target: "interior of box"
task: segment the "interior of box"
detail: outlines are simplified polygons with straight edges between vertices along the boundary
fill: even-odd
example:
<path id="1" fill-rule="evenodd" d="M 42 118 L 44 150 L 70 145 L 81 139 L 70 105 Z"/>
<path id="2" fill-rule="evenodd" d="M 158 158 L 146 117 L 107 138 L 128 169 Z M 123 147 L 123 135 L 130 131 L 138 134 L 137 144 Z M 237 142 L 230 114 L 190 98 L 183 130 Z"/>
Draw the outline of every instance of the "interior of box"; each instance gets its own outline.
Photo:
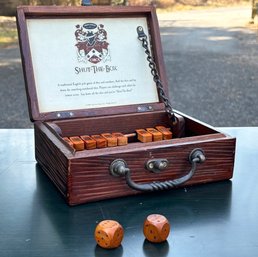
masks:
<path id="1" fill-rule="evenodd" d="M 169 121 L 167 114 L 163 111 L 156 112 L 151 112 L 131 114 L 121 115 L 116 115 L 100 117 L 83 118 L 64 120 L 58 120 L 45 123 L 52 131 L 62 138 L 76 136 L 89 135 L 89 136 L 98 134 L 119 132 L 123 134 L 129 134 L 134 133 L 138 129 L 154 128 L 157 126 L 163 126 L 170 129 L 173 134 L 173 138 L 170 140 L 178 139 L 179 137 Z M 204 124 L 189 117 L 183 116 L 185 121 L 185 126 L 181 127 L 184 130 L 181 137 L 185 139 L 187 138 L 194 137 L 209 135 L 220 134 L 220 132 Z M 137 143 L 142 143 L 137 140 L 137 136 L 133 137 L 130 137 L 128 141 L 130 145 Z"/>

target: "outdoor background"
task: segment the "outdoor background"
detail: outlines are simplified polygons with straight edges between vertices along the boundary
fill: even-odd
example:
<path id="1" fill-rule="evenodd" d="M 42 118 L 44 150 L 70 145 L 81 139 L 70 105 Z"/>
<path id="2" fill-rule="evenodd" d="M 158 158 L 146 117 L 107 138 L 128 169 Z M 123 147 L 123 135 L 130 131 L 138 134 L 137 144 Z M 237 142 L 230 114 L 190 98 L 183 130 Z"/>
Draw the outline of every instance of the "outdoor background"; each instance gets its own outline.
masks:
<path id="1" fill-rule="evenodd" d="M 257 16 L 255 17 L 254 24 L 250 24 L 251 14 L 251 1 L 215 0 L 158 0 L 154 1 L 138 0 L 131 0 L 125 1 L 121 0 L 105 0 L 99 1 L 95 0 L 94 3 L 111 4 L 140 5 L 154 4 L 157 8 L 163 47 L 163 51 L 169 84 L 170 98 L 175 109 L 215 126 L 258 126 L 258 31 Z M 30 0 L 0 0 L 0 128 L 27 128 L 32 127 L 27 110 L 27 104 L 19 50 L 15 20 L 14 18 L 16 6 L 20 4 L 50 4 L 79 5 L 80 1 L 49 0 L 45 1 Z"/>

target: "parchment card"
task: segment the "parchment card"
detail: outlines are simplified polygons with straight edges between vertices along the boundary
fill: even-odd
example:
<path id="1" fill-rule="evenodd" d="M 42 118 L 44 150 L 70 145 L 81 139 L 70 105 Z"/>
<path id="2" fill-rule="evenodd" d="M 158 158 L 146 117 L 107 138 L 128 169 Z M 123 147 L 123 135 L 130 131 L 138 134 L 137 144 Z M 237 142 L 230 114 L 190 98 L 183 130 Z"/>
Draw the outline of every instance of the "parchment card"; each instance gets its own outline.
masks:
<path id="1" fill-rule="evenodd" d="M 52 19 L 27 19 L 27 23 L 31 53 L 39 107 L 40 112 L 47 112 L 84 109 L 116 106 L 159 102 L 156 87 L 146 60 L 146 56 L 140 42 L 137 38 L 136 28 L 141 25 L 144 29 L 145 33 L 148 33 L 147 23 L 146 18 L 122 18 Z"/>

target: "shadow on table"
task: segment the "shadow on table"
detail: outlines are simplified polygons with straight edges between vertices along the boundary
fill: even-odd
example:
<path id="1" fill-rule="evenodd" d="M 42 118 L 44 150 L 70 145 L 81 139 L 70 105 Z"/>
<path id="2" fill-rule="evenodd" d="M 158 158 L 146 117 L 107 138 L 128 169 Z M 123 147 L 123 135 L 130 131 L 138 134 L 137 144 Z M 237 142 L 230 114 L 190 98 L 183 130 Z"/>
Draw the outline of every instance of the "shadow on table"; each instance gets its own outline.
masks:
<path id="1" fill-rule="evenodd" d="M 169 251 L 169 245 L 168 241 L 166 241 L 162 243 L 155 243 L 157 244 L 152 243 L 145 239 L 143 245 L 143 251 L 146 257 L 158 257 L 156 256 L 162 257 L 166 257 L 168 255 Z"/>
<path id="2" fill-rule="evenodd" d="M 167 191 L 113 199 L 71 207 L 67 205 L 61 195 L 38 165 L 36 165 L 36 178 L 37 188 L 35 192 L 32 212 L 32 216 L 44 216 L 48 227 L 57 234 L 60 240 L 65 247 L 71 248 L 75 247 L 80 248 L 87 253 L 91 251 L 89 256 L 106 256 L 107 252 L 96 245 L 94 238 L 94 232 L 97 223 L 104 219 L 111 219 L 116 220 L 121 223 L 125 230 L 125 238 L 122 244 L 130 243 L 132 238 L 138 238 L 135 242 L 139 244 L 142 242 L 142 250 L 146 257 L 156 256 L 163 257 L 167 256 L 169 249 L 169 243 L 158 245 L 153 245 L 144 240 L 142 233 L 142 225 L 146 217 L 152 213 L 159 213 L 165 215 L 173 226 L 173 230 L 198 226 L 199 227 L 209 223 L 216 222 L 221 219 L 225 220 L 230 217 L 232 186 L 231 181 L 225 181 Z M 119 257 L 123 255 L 123 246 L 112 251 L 112 256 Z"/>

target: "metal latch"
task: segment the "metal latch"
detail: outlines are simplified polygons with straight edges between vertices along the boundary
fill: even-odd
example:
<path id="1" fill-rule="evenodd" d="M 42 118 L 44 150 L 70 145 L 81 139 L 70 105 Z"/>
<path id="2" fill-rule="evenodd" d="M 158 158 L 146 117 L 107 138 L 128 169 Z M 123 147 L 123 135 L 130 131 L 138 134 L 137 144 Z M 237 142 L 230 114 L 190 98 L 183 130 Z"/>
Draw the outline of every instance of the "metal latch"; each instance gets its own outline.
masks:
<path id="1" fill-rule="evenodd" d="M 147 161 L 145 166 L 148 171 L 149 169 L 149 171 L 157 173 L 166 169 L 167 168 L 169 163 L 167 159 L 152 159 Z"/>
<path id="2" fill-rule="evenodd" d="M 137 109 L 138 112 L 144 112 L 153 111 L 153 107 L 151 106 L 138 106 Z"/>
<path id="3" fill-rule="evenodd" d="M 69 118 L 74 116 L 74 113 L 72 112 L 60 112 L 56 114 L 57 118 Z"/>

